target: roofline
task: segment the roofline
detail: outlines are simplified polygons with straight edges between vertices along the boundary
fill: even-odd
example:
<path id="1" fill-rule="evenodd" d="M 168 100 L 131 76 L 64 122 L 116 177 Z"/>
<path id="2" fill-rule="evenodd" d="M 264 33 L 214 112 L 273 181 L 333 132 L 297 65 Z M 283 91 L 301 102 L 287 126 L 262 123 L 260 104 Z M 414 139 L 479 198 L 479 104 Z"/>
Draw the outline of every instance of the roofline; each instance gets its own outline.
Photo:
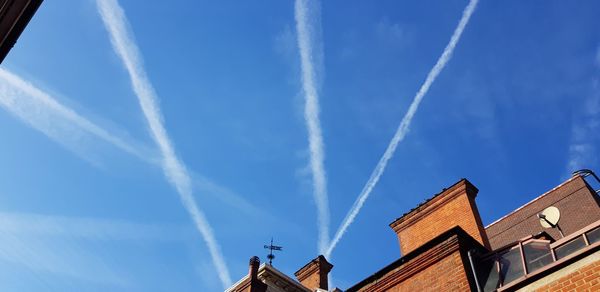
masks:
<path id="1" fill-rule="evenodd" d="M 260 274 L 261 269 L 268 270 L 273 273 L 280 277 L 281 277 L 289 281 L 297 286 L 297 288 L 302 289 L 306 291 L 311 291 L 311 290 L 307 288 L 296 280 L 276 269 L 272 266 L 265 263 L 263 263 L 263 267 L 260 268 L 258 273 L 260 276 L 261 272 Z"/>
<path id="2" fill-rule="evenodd" d="M 333 266 L 333 265 L 327 261 L 326 257 L 325 256 L 320 254 L 315 258 L 311 260 L 302 267 L 295 272 L 294 274 L 297 278 L 298 276 L 298 275 L 304 272 L 304 270 L 308 269 L 309 266 L 314 263 L 319 261 L 320 257 L 321 258 L 326 262 L 324 263 L 331 265 L 332 268 Z"/>
<path id="3" fill-rule="evenodd" d="M 437 193 L 421 202 L 415 207 L 406 212 L 389 224 L 390 227 L 395 230 L 395 226 L 400 225 L 403 221 L 409 220 L 408 218 L 418 213 L 432 204 L 443 195 L 452 192 L 462 184 L 463 184 L 468 188 L 470 187 L 474 189 L 475 193 L 474 198 L 479 190 L 466 178 L 462 178 L 457 181 L 451 185 L 442 189 L 439 193 Z"/>
<path id="4" fill-rule="evenodd" d="M 257 274 L 258 275 L 260 275 L 265 272 L 265 270 L 274 274 L 289 281 L 290 283 L 294 283 L 297 287 L 297 288 L 302 289 L 308 292 L 311 292 L 307 288 L 300 283 L 294 279 L 281 272 L 272 266 L 265 263 L 262 263 L 259 268 Z M 226 289 L 225 292 L 235 291 L 234 289 L 238 287 L 240 284 L 249 279 L 249 274 L 246 274 L 246 275 Z"/>
<path id="5" fill-rule="evenodd" d="M 483 250 L 488 250 L 459 226 L 455 226 L 434 238 L 412 251 L 389 264 L 345 290 L 346 291 L 357 291 L 362 287 L 374 281 L 383 277 L 388 273 L 401 266 L 420 255 L 426 252 L 431 248 L 436 246 L 453 236 L 459 237 L 459 246 L 461 243 L 460 237 L 473 245 Z"/>
<path id="6" fill-rule="evenodd" d="M 229 288 L 225 289 L 224 292 L 227 292 L 234 291 L 235 287 L 236 288 L 249 278 L 249 274 L 246 274 L 246 275 L 236 282 L 232 284 Z"/>
<path id="7" fill-rule="evenodd" d="M 0 64 L 3 62 L 10 51 L 16 43 L 18 39 L 44 0 L 29 0 L 24 3 L 21 1 L 14 3 L 17 1 L 5 1 L 8 6 L 2 7 L 2 25 L 10 24 L 10 27 L 5 27 L 6 31 L 1 32 L 5 35 L 0 36 Z M 14 19 L 6 17 L 8 13 L 14 13 L 18 12 Z M 9 20 L 11 22 L 5 22 Z"/>
<path id="8" fill-rule="evenodd" d="M 484 227 L 484 229 L 487 229 L 493 225 L 514 214 L 525 207 L 535 202 L 550 193 L 554 191 L 568 183 L 578 178 L 582 178 L 583 179 L 581 175 L 577 175 L 573 176 L 567 180 L 563 182 L 557 186 L 537 197 L 528 202 L 516 209 L 498 219 Z"/>

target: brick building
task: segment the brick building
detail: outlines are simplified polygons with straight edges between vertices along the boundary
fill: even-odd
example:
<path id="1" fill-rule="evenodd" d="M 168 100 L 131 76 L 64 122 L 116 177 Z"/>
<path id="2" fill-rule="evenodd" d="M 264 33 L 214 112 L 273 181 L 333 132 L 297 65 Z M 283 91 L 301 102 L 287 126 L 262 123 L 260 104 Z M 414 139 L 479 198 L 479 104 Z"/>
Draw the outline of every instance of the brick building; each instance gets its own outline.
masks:
<path id="1" fill-rule="evenodd" d="M 297 281 L 287 276 L 268 264 L 264 264 L 260 265 L 260 261 L 256 256 L 250 259 L 248 275 L 241 279 L 225 292 L 301 292 L 328 291 L 328 274 L 333 267 L 321 254 L 318 257 L 312 260 L 296 272 Z M 340 291 L 338 288 L 333 291 Z"/>
<path id="2" fill-rule="evenodd" d="M 573 177 L 487 226 L 483 226 L 475 201 L 478 191 L 468 180 L 462 179 L 393 221 L 390 226 L 397 235 L 401 252 L 403 256 L 347 289 L 346 291 L 514 291 L 600 291 L 600 200 L 597 193 L 586 180 L 587 175 L 597 178 L 591 171 L 577 172 Z M 328 291 L 327 275 L 333 267 L 322 255 L 310 262 L 295 273 L 297 281 L 285 276 L 269 265 L 258 266 L 258 259 L 251 260 L 250 273 L 230 288 L 227 292 L 300 291 Z M 539 215 L 550 206 L 556 207 L 561 215 L 557 225 L 545 229 L 540 223 Z"/>

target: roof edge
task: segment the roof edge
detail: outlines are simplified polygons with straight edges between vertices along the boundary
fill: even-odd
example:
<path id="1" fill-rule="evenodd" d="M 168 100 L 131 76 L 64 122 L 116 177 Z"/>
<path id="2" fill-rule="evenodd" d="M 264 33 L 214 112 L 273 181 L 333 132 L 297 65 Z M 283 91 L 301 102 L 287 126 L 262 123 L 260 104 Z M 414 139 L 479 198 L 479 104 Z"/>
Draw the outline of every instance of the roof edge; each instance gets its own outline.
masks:
<path id="1" fill-rule="evenodd" d="M 518 208 L 503 216 L 491 223 L 484 227 L 484 229 L 487 229 L 493 225 L 498 223 L 503 220 L 514 214 L 520 210 L 533 203 L 552 192 L 578 178 L 584 179 L 583 178 L 580 174 L 573 176 L 567 180 L 563 182 L 557 186 L 549 190 L 528 202 L 524 204 Z"/>
<path id="2" fill-rule="evenodd" d="M 440 200 L 442 200 L 448 196 L 448 201 L 454 197 L 459 195 L 459 193 L 454 193 L 462 187 L 466 190 L 467 195 L 472 196 L 474 200 L 479 190 L 468 180 L 466 178 L 462 178 L 450 186 L 442 189 L 442 191 L 438 193 L 427 199 L 401 216 L 397 218 L 388 225 L 397 232 L 397 228 L 406 222 L 410 222 L 413 217 L 417 215 L 420 211 L 425 210 L 429 207 L 433 205 Z"/>
<path id="3" fill-rule="evenodd" d="M 456 236 L 458 240 L 459 245 L 466 243 L 483 250 L 487 250 L 484 246 L 465 231 L 459 226 L 455 226 L 434 238 L 416 249 L 394 261 L 345 290 L 348 292 L 358 291 L 362 287 L 375 280 L 384 276 L 388 273 L 426 252 L 433 247 L 442 244 L 444 241 Z"/>

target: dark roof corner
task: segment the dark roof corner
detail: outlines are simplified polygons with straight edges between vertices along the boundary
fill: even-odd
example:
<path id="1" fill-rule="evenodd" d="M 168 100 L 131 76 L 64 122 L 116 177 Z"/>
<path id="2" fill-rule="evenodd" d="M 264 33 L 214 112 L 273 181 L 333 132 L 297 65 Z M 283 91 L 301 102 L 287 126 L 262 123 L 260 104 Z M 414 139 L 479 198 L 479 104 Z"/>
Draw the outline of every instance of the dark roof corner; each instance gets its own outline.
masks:
<path id="1" fill-rule="evenodd" d="M 0 63 L 2 63 L 6 56 L 15 44 L 17 40 L 37 10 L 43 1 L 44 0 L 2 0 L 0 3 Z"/>

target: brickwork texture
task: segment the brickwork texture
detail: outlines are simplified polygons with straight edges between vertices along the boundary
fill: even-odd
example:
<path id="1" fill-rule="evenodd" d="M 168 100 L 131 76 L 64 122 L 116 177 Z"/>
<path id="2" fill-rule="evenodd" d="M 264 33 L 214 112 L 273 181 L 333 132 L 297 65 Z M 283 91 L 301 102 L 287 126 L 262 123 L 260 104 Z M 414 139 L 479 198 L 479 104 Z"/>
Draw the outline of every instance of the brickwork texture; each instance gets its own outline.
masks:
<path id="1" fill-rule="evenodd" d="M 542 292 L 555 292 L 578 291 L 600 291 L 600 262 L 597 261 L 578 270 L 553 282 L 536 290 Z"/>

